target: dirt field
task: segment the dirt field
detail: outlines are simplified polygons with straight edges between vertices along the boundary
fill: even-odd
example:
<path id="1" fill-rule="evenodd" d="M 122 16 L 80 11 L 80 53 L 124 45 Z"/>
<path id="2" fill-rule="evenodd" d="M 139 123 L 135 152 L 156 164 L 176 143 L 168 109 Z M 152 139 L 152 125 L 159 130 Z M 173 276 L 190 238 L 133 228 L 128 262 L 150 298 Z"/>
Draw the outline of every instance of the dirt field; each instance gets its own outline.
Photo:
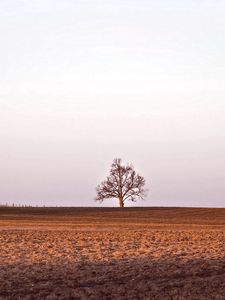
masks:
<path id="1" fill-rule="evenodd" d="M 99 209 L 93 208 L 0 208 L 0 299 L 130 299 L 225 299 L 225 209 L 147 208 L 129 208 L 121 209 L 103 208 Z"/>

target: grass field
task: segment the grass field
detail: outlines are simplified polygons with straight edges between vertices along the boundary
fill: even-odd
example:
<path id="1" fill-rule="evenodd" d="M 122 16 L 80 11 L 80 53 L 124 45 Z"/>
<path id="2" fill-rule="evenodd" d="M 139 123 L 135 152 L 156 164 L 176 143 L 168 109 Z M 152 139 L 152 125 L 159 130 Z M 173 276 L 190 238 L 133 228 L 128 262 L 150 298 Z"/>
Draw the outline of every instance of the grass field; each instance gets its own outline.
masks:
<path id="1" fill-rule="evenodd" d="M 133 299 L 225 299 L 225 209 L 175 208 L 126 208 L 122 209 L 112 208 L 14 208 L 0 207 L 0 299 Z"/>

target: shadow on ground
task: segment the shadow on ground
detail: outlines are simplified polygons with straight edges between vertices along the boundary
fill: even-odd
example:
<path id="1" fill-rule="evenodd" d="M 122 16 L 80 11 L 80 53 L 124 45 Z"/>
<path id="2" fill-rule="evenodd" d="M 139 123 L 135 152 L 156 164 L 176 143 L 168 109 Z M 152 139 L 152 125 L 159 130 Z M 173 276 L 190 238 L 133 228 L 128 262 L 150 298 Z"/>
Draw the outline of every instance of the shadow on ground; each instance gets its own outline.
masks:
<path id="1" fill-rule="evenodd" d="M 132 259 L 115 260 L 108 262 L 100 262 L 82 261 L 77 263 L 63 262 L 63 264 L 53 265 L 44 263 L 30 264 L 21 263 L 11 265 L 9 264 L 0 266 L 0 299 L 11 299 L 15 300 L 20 299 L 126 299 L 214 299 L 225 299 L 225 259 L 205 260 L 206 259 L 190 260 L 186 261 L 175 257 L 170 260 Z"/>

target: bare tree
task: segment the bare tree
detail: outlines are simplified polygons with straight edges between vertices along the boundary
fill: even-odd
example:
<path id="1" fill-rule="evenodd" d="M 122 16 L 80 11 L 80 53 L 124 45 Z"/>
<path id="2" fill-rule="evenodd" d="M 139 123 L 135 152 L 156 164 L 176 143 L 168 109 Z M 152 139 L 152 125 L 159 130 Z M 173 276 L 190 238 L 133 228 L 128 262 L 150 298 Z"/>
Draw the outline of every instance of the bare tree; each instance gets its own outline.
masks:
<path id="1" fill-rule="evenodd" d="M 112 163 L 109 176 L 102 183 L 98 185 L 96 189 L 97 195 L 95 200 L 101 202 L 106 199 L 113 198 L 118 198 L 120 207 L 124 207 L 124 201 L 129 200 L 135 202 L 137 198 L 143 199 L 145 195 L 146 190 L 144 188 L 145 183 L 145 179 L 134 171 L 133 166 L 129 164 L 125 166 L 122 165 L 122 159 L 114 159 L 113 163 Z"/>

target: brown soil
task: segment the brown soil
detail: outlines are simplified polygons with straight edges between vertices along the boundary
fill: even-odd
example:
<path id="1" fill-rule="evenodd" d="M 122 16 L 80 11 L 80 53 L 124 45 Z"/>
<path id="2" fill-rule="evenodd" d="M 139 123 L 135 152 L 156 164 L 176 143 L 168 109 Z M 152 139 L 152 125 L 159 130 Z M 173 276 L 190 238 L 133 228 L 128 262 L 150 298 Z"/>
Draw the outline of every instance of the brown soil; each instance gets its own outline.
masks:
<path id="1" fill-rule="evenodd" d="M 134 208 L 130 209 L 69 209 L 57 208 L 34 209 L 0 208 L 0 299 L 129 299 L 225 299 L 225 209 Z"/>

